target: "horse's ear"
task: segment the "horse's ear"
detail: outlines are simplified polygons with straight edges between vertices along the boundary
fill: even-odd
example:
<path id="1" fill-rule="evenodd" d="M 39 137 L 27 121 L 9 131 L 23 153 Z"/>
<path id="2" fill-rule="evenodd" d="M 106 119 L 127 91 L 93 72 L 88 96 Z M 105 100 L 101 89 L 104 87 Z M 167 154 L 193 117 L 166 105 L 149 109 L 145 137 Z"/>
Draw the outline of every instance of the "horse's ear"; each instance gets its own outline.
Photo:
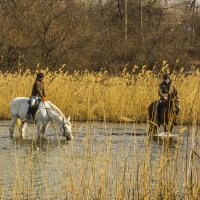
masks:
<path id="1" fill-rule="evenodd" d="M 68 123 L 70 120 L 70 115 L 67 119 Z"/>

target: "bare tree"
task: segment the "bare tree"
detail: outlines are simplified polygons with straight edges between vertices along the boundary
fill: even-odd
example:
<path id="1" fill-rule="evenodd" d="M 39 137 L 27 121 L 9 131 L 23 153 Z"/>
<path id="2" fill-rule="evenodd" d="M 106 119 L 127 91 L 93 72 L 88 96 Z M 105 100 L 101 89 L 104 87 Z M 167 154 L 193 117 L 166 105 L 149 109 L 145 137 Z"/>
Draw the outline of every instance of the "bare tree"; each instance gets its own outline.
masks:
<path id="1" fill-rule="evenodd" d="M 66 64 L 66 70 L 99 70 L 103 68 L 111 73 L 116 73 L 121 70 L 125 66 L 131 69 L 134 64 L 146 64 L 151 68 L 155 64 L 167 59 L 171 64 L 176 63 L 176 59 L 183 60 L 182 64 L 187 66 L 187 61 L 195 60 L 198 64 L 200 44 L 198 43 L 200 35 L 198 5 L 196 1 L 192 1 L 180 0 L 179 2 L 154 0 L 127 0 L 105 1 L 99 0 L 95 1 L 59 0 L 0 0 L 0 54 L 1 52 L 0 66 L 1 70 L 15 70 L 24 69 L 28 67 L 34 71 L 39 62 L 40 67 L 48 66 L 52 70 L 57 70 L 61 65 Z"/>

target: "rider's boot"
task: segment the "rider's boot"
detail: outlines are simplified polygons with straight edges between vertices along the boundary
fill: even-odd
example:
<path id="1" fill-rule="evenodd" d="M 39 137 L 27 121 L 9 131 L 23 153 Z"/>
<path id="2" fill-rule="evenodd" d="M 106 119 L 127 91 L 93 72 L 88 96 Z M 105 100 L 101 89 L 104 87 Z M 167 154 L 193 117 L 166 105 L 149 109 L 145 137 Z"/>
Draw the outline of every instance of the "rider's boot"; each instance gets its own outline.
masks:
<path id="1" fill-rule="evenodd" d="M 30 106 L 29 105 L 28 111 L 26 117 L 28 120 L 34 119 L 33 118 L 33 113 L 34 109 L 33 111 L 34 108 Z"/>
<path id="2" fill-rule="evenodd" d="M 31 114 L 27 114 L 26 118 L 29 120 L 31 120 L 33 118 Z"/>

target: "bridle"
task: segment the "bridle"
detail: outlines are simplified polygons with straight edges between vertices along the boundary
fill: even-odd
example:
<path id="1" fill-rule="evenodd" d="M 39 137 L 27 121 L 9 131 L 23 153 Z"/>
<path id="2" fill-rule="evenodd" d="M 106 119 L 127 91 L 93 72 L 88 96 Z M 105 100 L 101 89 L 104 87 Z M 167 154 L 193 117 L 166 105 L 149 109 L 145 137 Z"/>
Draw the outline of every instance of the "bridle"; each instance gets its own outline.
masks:
<path id="1" fill-rule="evenodd" d="M 63 132 L 64 136 L 70 136 L 70 132 L 66 132 L 66 125 L 70 126 L 69 125 L 69 123 L 67 122 L 65 122 L 64 116 L 63 118 L 63 122 L 61 128 L 62 130 L 63 128 Z"/>
<path id="2" fill-rule="evenodd" d="M 62 135 L 61 131 L 58 132 L 55 127 L 53 123 L 51 123 L 51 124 L 53 128 L 56 133 L 57 134 L 63 136 L 64 135 L 65 136 L 70 136 L 70 131 L 69 133 L 68 131 L 66 135 L 66 129 L 65 126 L 66 124 L 69 125 L 68 122 L 65 122 L 65 118 L 63 116 L 63 122 L 61 127 L 60 130 L 62 129 L 63 129 L 63 133 Z M 49 108 L 46 108 L 45 104 L 43 101 L 44 108 L 46 111 L 47 115 L 49 119 L 49 120 L 53 122 L 51 119 L 47 110 Z"/>

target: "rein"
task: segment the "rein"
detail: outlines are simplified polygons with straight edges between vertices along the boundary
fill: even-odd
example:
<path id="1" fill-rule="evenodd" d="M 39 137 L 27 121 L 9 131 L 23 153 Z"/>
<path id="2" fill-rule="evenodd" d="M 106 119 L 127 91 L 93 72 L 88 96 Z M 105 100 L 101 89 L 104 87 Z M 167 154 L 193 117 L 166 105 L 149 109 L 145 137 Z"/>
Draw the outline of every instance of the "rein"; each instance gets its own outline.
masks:
<path id="1" fill-rule="evenodd" d="M 45 109 L 49 120 L 51 123 L 51 125 L 54 130 L 56 134 L 57 135 L 58 135 L 62 136 L 61 129 L 63 129 L 63 133 L 66 135 L 65 125 L 68 124 L 64 122 L 64 117 L 61 115 L 63 117 L 63 121 L 61 126 L 60 131 L 57 131 L 57 130 L 54 125 L 54 119 L 51 120 L 50 116 L 47 110 L 50 109 L 46 107 L 44 102 L 42 100 L 42 103 L 44 107 L 39 109 L 38 111 L 37 109 L 36 116 L 37 114 L 37 113 L 44 109 Z"/>
<path id="2" fill-rule="evenodd" d="M 44 108 L 42 108 L 36 112 L 36 113 L 43 109 L 45 109 L 48 117 L 50 121 L 51 122 L 54 122 L 53 123 L 51 123 L 50 123 L 52 127 L 57 135 L 61 135 L 60 132 L 57 131 L 54 125 L 55 124 L 52 124 L 55 122 L 53 121 L 52 121 L 47 110 L 49 109 L 47 107 L 46 109 L 45 103 L 42 101 Z M 64 130 L 64 123 L 62 125 Z"/>

